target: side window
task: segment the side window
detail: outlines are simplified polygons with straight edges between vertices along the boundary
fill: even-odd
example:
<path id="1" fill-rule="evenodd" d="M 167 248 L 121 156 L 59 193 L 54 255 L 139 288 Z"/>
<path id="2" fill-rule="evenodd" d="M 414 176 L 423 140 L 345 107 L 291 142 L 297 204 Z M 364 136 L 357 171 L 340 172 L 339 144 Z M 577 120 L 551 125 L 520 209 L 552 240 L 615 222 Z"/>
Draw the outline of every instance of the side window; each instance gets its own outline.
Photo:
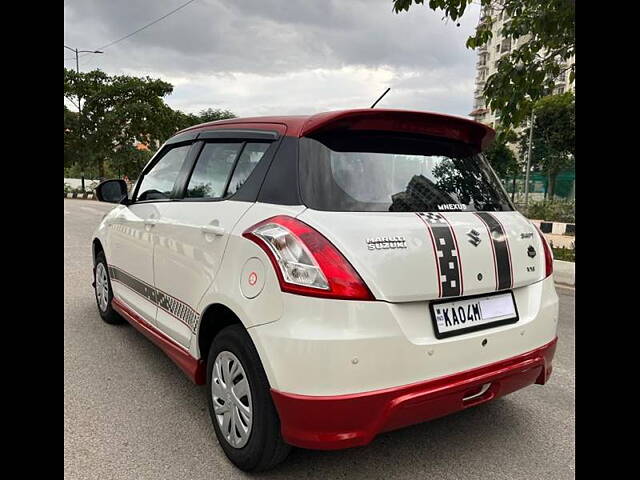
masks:
<path id="1" fill-rule="evenodd" d="M 235 169 L 227 191 L 227 195 L 232 195 L 238 191 L 252 172 L 270 145 L 270 143 L 247 143 L 243 151 Z"/>
<path id="2" fill-rule="evenodd" d="M 190 198 L 221 198 L 224 194 L 224 190 L 236 159 L 242 147 L 243 143 L 207 143 L 204 147 L 198 159 L 187 187 L 185 197 Z"/>
<path id="3" fill-rule="evenodd" d="M 170 198 L 175 182 L 191 145 L 183 145 L 185 146 L 176 147 L 166 152 L 147 174 L 143 176 L 138 193 L 137 200 L 153 200 Z"/>

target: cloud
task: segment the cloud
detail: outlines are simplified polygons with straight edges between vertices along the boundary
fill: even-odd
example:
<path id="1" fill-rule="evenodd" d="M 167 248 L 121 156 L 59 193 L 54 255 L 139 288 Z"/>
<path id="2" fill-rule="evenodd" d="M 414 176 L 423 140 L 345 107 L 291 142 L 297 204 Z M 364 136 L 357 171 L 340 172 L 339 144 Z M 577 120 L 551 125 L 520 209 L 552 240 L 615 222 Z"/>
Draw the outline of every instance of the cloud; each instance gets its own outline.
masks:
<path id="1" fill-rule="evenodd" d="M 81 59 L 81 69 L 101 68 L 107 72 L 158 77 L 174 84 L 174 93 L 166 100 L 171 106 L 191 113 L 207 107 L 227 108 L 239 115 L 307 113 L 331 109 L 369 106 L 389 85 L 392 89 L 379 106 L 393 108 L 408 108 L 466 115 L 472 108 L 476 55 L 463 44 L 475 27 L 478 17 L 477 6 L 472 6 L 459 27 L 441 20 L 442 15 L 420 5 L 412 7 L 408 13 L 393 14 L 391 0 L 296 1 L 292 0 L 197 0 L 190 5 L 134 36 L 106 49 L 104 55 L 89 55 Z M 65 9 L 65 44 L 84 49 L 95 49 L 127 34 L 179 6 L 182 1 L 85 0 L 69 2 Z M 74 61 L 66 61 L 65 66 L 74 67 Z"/>

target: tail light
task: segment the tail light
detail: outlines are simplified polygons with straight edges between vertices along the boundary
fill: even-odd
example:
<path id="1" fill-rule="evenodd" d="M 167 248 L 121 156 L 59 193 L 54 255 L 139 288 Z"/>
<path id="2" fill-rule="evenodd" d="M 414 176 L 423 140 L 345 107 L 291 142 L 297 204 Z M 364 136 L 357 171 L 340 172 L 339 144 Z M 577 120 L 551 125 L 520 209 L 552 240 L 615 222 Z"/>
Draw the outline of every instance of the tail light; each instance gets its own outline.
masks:
<path id="1" fill-rule="evenodd" d="M 545 278 L 549 276 L 553 273 L 553 255 L 550 247 L 548 243 L 540 229 L 534 225 L 540 237 L 543 246 L 545 259 Z"/>
<path id="2" fill-rule="evenodd" d="M 375 300 L 369 289 L 359 275 L 347 260 L 330 241 L 314 229 L 301 221 L 289 216 L 276 216 L 252 226 L 243 233 L 244 237 L 254 242 L 264 250 L 272 262 L 280 283 L 281 290 L 285 292 L 320 297 L 357 300 Z"/>

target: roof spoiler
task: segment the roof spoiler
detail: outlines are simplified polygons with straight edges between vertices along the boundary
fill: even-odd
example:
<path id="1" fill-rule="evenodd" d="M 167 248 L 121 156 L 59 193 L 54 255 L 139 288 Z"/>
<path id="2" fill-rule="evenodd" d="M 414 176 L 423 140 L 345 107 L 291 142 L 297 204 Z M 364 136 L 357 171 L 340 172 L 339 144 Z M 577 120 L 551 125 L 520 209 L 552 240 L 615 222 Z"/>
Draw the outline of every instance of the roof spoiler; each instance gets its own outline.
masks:
<path id="1" fill-rule="evenodd" d="M 354 110 L 322 113 L 310 117 L 302 127 L 299 136 L 308 136 L 312 134 L 334 130 L 402 132 L 433 136 L 464 142 L 473 146 L 482 151 L 488 147 L 495 137 L 495 130 L 483 124 L 463 118 L 427 112 L 384 109 L 377 110 L 367 109 Z"/>

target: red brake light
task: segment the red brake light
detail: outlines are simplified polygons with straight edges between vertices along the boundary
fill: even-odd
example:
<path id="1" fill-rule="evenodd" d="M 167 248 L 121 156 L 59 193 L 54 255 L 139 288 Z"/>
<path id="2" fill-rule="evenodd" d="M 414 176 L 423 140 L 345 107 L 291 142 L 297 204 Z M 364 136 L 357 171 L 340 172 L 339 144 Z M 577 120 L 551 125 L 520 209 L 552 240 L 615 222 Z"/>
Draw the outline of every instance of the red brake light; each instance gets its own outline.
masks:
<path id="1" fill-rule="evenodd" d="M 543 234 L 538 227 L 534 225 L 540 237 L 543 246 L 545 258 L 545 279 L 553 273 L 553 255 L 551 249 L 548 244 Z"/>
<path id="2" fill-rule="evenodd" d="M 270 218 L 255 225 L 243 232 L 244 237 L 254 242 L 263 249 L 271 261 L 277 274 L 282 291 L 297 294 L 329 298 L 359 300 L 375 300 L 369 289 L 359 275 L 347 260 L 328 239 L 307 224 L 295 218 L 283 215 Z"/>

